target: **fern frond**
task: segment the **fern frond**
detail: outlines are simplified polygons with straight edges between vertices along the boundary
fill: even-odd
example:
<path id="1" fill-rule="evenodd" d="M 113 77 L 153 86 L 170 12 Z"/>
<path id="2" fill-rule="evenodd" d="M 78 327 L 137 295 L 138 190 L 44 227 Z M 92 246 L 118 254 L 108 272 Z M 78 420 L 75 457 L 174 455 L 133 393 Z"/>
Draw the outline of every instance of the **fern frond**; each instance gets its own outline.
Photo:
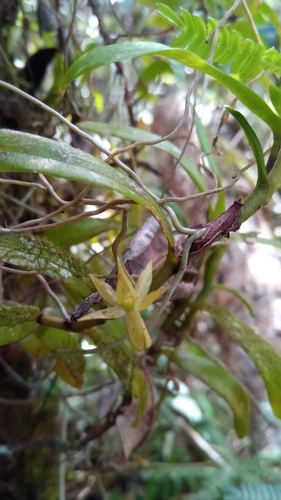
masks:
<path id="1" fill-rule="evenodd" d="M 281 55 L 275 48 L 266 49 L 262 44 L 258 44 L 249 39 L 243 39 L 240 33 L 223 26 L 220 30 L 218 40 L 215 49 L 212 64 L 227 65 L 231 64 L 230 72 L 239 76 L 240 80 L 247 81 L 258 75 L 261 71 L 265 70 L 275 74 L 281 77 Z M 187 11 L 182 9 L 181 13 L 184 24 L 184 29 L 182 22 L 177 24 L 183 32 L 170 44 L 174 48 L 179 48 L 186 49 L 195 54 L 206 61 L 210 54 L 212 43 L 206 43 L 206 40 L 216 27 L 218 23 L 213 19 L 209 17 L 207 25 L 200 16 L 192 15 Z M 160 15 L 162 10 L 159 10 Z"/>
<path id="2" fill-rule="evenodd" d="M 263 484 L 254 486 L 252 485 L 243 485 L 240 489 L 232 488 L 228 488 L 228 492 L 224 495 L 223 499 L 226 500 L 280 500 L 281 496 L 281 485 Z"/>

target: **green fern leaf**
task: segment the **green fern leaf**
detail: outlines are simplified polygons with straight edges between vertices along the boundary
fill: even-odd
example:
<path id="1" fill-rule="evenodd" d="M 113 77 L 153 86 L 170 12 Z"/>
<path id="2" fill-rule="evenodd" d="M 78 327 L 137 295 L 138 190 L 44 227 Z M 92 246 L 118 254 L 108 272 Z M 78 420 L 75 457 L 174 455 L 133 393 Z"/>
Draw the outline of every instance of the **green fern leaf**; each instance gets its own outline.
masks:
<path id="1" fill-rule="evenodd" d="M 274 47 L 267 50 L 263 45 L 246 38 L 243 39 L 240 33 L 223 26 L 220 30 L 213 57 L 213 64 L 226 65 L 231 65 L 230 72 L 233 74 L 237 74 L 242 81 L 248 81 L 258 75 L 261 71 L 265 70 L 281 77 L 281 56 Z M 206 43 L 207 37 L 216 29 L 218 22 L 210 17 L 206 25 L 202 18 L 195 15 L 191 15 L 188 11 L 182 9 L 181 13 L 183 21 L 181 31 L 183 32 L 170 44 L 174 48 L 179 48 L 188 50 L 206 61 L 210 54 L 212 46 L 212 41 Z M 161 10 L 159 9 L 159 13 L 161 16 Z"/>
<path id="2" fill-rule="evenodd" d="M 226 500 L 280 500 L 281 496 L 281 485 L 263 484 L 258 485 L 242 485 L 240 489 L 232 488 L 228 488 L 228 492 L 223 498 Z"/>

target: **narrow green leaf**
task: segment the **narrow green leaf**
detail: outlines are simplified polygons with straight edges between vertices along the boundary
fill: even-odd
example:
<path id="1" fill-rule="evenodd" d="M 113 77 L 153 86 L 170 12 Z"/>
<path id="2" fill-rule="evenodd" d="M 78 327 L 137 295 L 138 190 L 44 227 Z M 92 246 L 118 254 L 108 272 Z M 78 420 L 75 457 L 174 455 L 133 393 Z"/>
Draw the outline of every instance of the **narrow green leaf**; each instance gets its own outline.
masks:
<path id="1" fill-rule="evenodd" d="M 216 283 L 216 284 L 213 285 L 213 288 L 223 290 L 228 292 L 231 294 L 241 302 L 247 309 L 252 317 L 254 317 L 254 312 L 251 306 L 245 298 L 236 290 L 221 284 Z"/>
<path id="2" fill-rule="evenodd" d="M 151 212 L 158 220 L 170 244 L 173 244 L 173 237 L 170 225 L 168 221 L 166 213 L 156 202 L 150 194 L 145 191 L 131 178 L 124 172 L 119 169 L 110 166 L 101 160 L 71 146 L 48 139 L 24 133 L 7 130 L 0 130 L 0 172 L 11 172 L 15 173 L 24 172 L 40 172 L 46 175 L 51 175 L 89 184 L 113 190 L 134 201 Z"/>
<path id="3" fill-rule="evenodd" d="M 26 305 L 12 305 L 8 304 L 0 307 L 0 346 L 6 345 L 18 341 L 31 333 L 36 333 L 39 326 L 37 319 L 41 312 L 37 307 Z"/>
<path id="4" fill-rule="evenodd" d="M 180 17 L 169 7 L 166 5 L 161 3 L 157 3 L 157 7 L 156 12 L 172 25 L 182 30 L 185 28 L 184 24 Z"/>
<path id="5" fill-rule="evenodd" d="M 147 141 L 153 141 L 162 138 L 155 134 L 132 127 L 126 126 L 119 127 L 121 126 L 118 124 L 108 124 L 97 122 L 80 122 L 79 127 L 89 133 L 97 133 L 101 135 L 108 136 L 108 135 L 133 142 L 140 141 L 146 142 Z M 207 190 L 206 182 L 195 164 L 190 161 L 188 157 L 184 155 L 180 160 L 180 164 L 200 191 L 204 191 Z M 181 153 L 180 149 L 169 141 L 165 141 L 158 144 L 154 145 L 155 148 L 160 149 L 169 153 L 176 159 L 181 157 Z"/>
<path id="6" fill-rule="evenodd" d="M 66 285 L 72 290 L 84 298 L 94 292 L 94 288 L 89 277 L 89 271 L 86 265 L 72 253 L 57 246 L 45 239 L 31 235 L 9 234 L 2 234 L 0 238 L 0 259 L 7 263 L 21 267 L 25 269 L 48 275 Z"/>
<path id="7" fill-rule="evenodd" d="M 249 425 L 250 415 L 250 406 L 248 396 L 243 387 L 235 377 L 229 373 L 226 369 L 207 358 L 205 354 L 198 348 L 199 355 L 192 354 L 183 350 L 175 350 L 163 349 L 163 353 L 178 366 L 186 372 L 191 373 L 202 381 L 224 399 L 232 409 L 234 418 L 234 427 L 239 438 L 244 437 L 247 433 Z"/>
<path id="8" fill-rule="evenodd" d="M 269 183 L 267 175 L 266 170 L 262 148 L 258 138 L 255 132 L 244 116 L 238 111 L 234 109 L 229 106 L 224 106 L 228 111 L 238 122 L 243 130 L 251 148 L 257 165 L 258 177 L 258 182 L 263 185 L 267 185 Z"/>
<path id="9" fill-rule="evenodd" d="M 275 85 L 274 85 L 270 83 L 269 85 L 269 89 L 270 97 L 272 103 L 279 116 L 281 116 L 281 90 Z"/>
<path id="10" fill-rule="evenodd" d="M 65 75 L 63 86 L 65 88 L 74 80 L 80 76 L 86 74 L 95 69 L 115 62 L 128 60 L 161 50 L 168 48 L 168 47 L 162 44 L 151 42 L 137 42 L 129 43 L 124 43 L 116 44 L 96 48 L 87 52 L 74 61 L 74 62 L 69 68 Z"/>
<path id="11" fill-rule="evenodd" d="M 281 247 L 281 239 L 273 238 L 275 239 L 270 239 L 266 238 L 256 237 L 255 240 L 258 244 L 259 243 L 275 247 L 280 249 Z"/>
<path id="12" fill-rule="evenodd" d="M 278 418 L 281 418 L 281 355 L 267 341 L 260 336 L 256 334 L 252 328 L 225 309 L 217 306 L 212 306 L 208 304 L 203 304 L 201 308 L 212 315 L 215 319 L 227 332 L 233 340 L 239 344 L 253 361 L 255 364 L 263 379 L 267 390 L 269 400 L 272 407 L 273 411 Z"/>
<path id="13" fill-rule="evenodd" d="M 59 228 L 51 229 L 43 233 L 43 237 L 46 237 L 50 241 L 60 246 L 66 248 L 87 241 L 100 234 L 120 227 L 120 223 L 112 218 L 102 219 L 89 217 L 89 218 L 76 221 Z"/>

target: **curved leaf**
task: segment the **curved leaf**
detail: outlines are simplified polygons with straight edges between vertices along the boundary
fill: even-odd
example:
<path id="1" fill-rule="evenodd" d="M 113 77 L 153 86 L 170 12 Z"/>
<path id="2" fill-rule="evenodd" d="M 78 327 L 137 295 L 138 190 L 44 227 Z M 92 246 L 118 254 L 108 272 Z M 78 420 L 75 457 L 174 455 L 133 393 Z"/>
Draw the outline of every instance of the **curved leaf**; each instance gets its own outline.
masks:
<path id="1" fill-rule="evenodd" d="M 122 127 L 118 124 L 107 124 L 99 122 L 80 122 L 79 127 L 84 130 L 91 133 L 97 133 L 104 136 L 108 136 L 108 135 L 133 142 L 140 141 L 146 142 L 147 141 L 153 141 L 162 138 L 156 134 L 132 127 L 122 125 Z M 195 164 L 192 163 L 186 155 L 181 157 L 181 153 L 180 149 L 169 141 L 165 141 L 152 146 L 167 152 L 175 158 L 180 158 L 179 162 L 196 186 L 202 191 L 207 190 L 206 182 Z"/>
<path id="2" fill-rule="evenodd" d="M 218 289 L 226 291 L 231 294 L 236 298 L 245 306 L 252 317 L 255 315 L 253 309 L 247 300 L 236 290 L 230 287 L 217 283 L 216 282 L 213 286 L 214 289 Z"/>
<path id="3" fill-rule="evenodd" d="M 281 91 L 276 85 L 270 84 L 269 83 L 269 88 L 270 98 L 273 105 L 280 117 L 281 115 Z"/>
<path id="4" fill-rule="evenodd" d="M 179 28 L 180 29 L 184 29 L 184 24 L 180 17 L 168 6 L 164 4 L 158 2 L 157 7 L 157 12 L 167 21 L 174 26 Z"/>
<path id="5" fill-rule="evenodd" d="M 211 314 L 215 319 L 227 332 L 234 341 L 245 351 L 255 364 L 263 379 L 267 390 L 269 400 L 276 416 L 281 419 L 281 355 L 264 339 L 255 333 L 253 329 L 244 322 L 223 308 L 216 306 L 212 306 L 208 304 L 203 304 L 200 308 Z"/>
<path id="6" fill-rule="evenodd" d="M 36 333 L 39 327 L 37 319 L 41 312 L 37 307 L 26 305 L 12 305 L 8 304 L 0 307 L 0 346 L 6 345 L 11 343 L 16 342 L 32 333 Z"/>
<path id="7" fill-rule="evenodd" d="M 269 183 L 267 175 L 266 170 L 262 148 L 257 136 L 255 132 L 246 119 L 240 112 L 234 109 L 229 106 L 224 106 L 228 111 L 237 121 L 240 125 L 243 130 L 251 148 L 257 165 L 258 177 L 258 182 L 263 185 L 267 185 Z"/>
<path id="8" fill-rule="evenodd" d="M 134 201 L 151 212 L 157 219 L 161 225 L 164 232 L 170 243 L 174 243 L 171 228 L 167 219 L 166 213 L 156 202 L 152 196 L 141 188 L 137 183 L 124 172 L 107 164 L 101 160 L 66 144 L 56 142 L 52 140 L 29 134 L 7 130 L 0 130 L 0 172 L 11 172 L 15 173 L 24 172 L 40 172 L 46 175 L 51 175 L 89 184 L 113 190 Z"/>
<path id="9" fill-rule="evenodd" d="M 250 420 L 250 404 L 248 396 L 243 387 L 236 378 L 225 369 L 207 358 L 203 352 L 197 348 L 201 352 L 199 356 L 183 350 L 175 350 L 163 349 L 162 352 L 179 367 L 185 371 L 191 373 L 203 382 L 220 396 L 225 399 L 233 411 L 234 421 L 234 426 L 238 437 L 243 438 L 247 433 Z"/>
<path id="10" fill-rule="evenodd" d="M 214 78 L 220 83 L 229 89 L 246 107 L 269 125 L 272 130 L 277 136 L 280 135 L 281 125 L 281 118 L 275 114 L 261 97 L 241 82 L 208 63 L 190 50 L 170 47 L 158 43 L 148 42 L 127 42 L 118 44 L 96 48 L 79 57 L 70 67 L 65 76 L 64 85 L 66 87 L 77 77 L 101 66 L 105 65 L 118 61 L 122 61 L 149 54 L 162 55 L 178 61 L 194 69 L 202 72 Z M 276 67 L 277 61 L 274 66 L 274 62 L 278 57 L 278 53 L 273 49 L 269 49 L 264 57 L 263 65 L 263 69 L 271 69 Z M 281 65 L 275 69 L 281 73 Z"/>
<path id="11" fill-rule="evenodd" d="M 7 263 L 25 268 L 25 269 L 48 275 L 66 285 L 72 290 L 84 298 L 93 292 L 94 288 L 88 274 L 89 271 L 86 265 L 72 253 L 57 246 L 45 239 L 31 235 L 11 234 L 2 234 L 0 238 L 0 259 Z"/>
<path id="12" fill-rule="evenodd" d="M 72 222 L 62 227 L 51 229 L 43 233 L 43 237 L 44 237 L 58 245 L 65 248 L 87 241 L 98 235 L 120 227 L 120 223 L 112 218 L 102 219 L 89 217 L 89 218 Z"/>
<path id="13" fill-rule="evenodd" d="M 241 34 L 233 29 L 224 26 L 219 29 L 217 44 L 214 49 L 213 62 L 216 64 L 228 65 L 232 63 L 231 72 L 239 74 L 241 80 L 247 80 L 251 79 L 257 75 L 263 70 L 268 70 L 280 76 L 281 72 L 281 60 L 276 49 L 272 48 L 266 50 L 265 46 L 259 43 L 256 43 L 246 37 L 242 38 Z M 175 20 L 160 9 L 158 12 L 171 24 L 178 27 L 183 33 L 176 39 L 172 42 L 171 46 L 188 50 L 201 57 L 202 59 L 207 60 L 211 52 L 212 44 L 206 43 L 206 39 L 214 30 L 217 26 L 218 22 L 211 18 L 205 23 L 202 18 L 191 14 L 182 8 L 181 14 L 185 25 L 183 28 L 181 19 Z"/>

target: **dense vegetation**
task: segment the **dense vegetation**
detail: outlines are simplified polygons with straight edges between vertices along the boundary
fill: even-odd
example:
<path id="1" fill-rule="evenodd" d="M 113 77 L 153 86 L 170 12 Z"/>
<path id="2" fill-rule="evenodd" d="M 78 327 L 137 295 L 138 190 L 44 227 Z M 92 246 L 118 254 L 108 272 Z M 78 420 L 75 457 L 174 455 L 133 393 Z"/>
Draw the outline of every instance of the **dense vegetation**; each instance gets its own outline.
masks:
<path id="1" fill-rule="evenodd" d="M 280 6 L 257 0 L 228 1 L 148 0 L 107 2 L 68 0 L 2 0 L 0 7 L 0 278 L 0 491 L 2 499 L 77 499 L 198 500 L 279 499 L 281 494 L 280 473 L 281 361 L 279 301 L 280 253 L 279 225 L 281 175 Z M 267 275 L 261 285 L 261 270 Z M 274 262 L 271 276 L 268 263 Z"/>

